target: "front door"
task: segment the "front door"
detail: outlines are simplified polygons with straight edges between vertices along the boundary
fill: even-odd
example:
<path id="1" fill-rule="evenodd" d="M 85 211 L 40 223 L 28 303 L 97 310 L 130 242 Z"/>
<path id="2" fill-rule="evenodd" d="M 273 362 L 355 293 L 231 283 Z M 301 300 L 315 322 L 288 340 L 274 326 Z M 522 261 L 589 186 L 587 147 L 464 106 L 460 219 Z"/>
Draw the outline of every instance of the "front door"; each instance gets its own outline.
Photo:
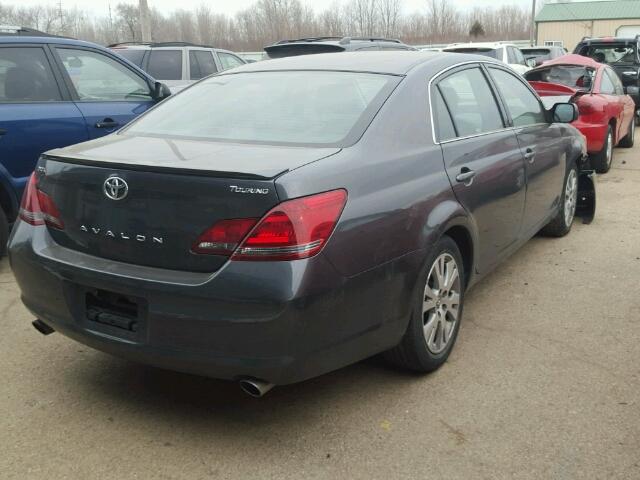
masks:
<path id="1" fill-rule="evenodd" d="M 54 48 L 68 77 L 68 83 L 76 95 L 76 105 L 84 116 L 90 138 L 97 138 L 117 130 L 148 109 L 154 104 L 151 88 L 145 79 L 125 64 L 98 50 L 62 47 Z"/>
<path id="2" fill-rule="evenodd" d="M 489 66 L 488 69 L 509 115 L 509 120 L 515 130 L 522 153 L 525 159 L 526 177 L 526 206 L 523 221 L 523 235 L 531 236 L 546 224 L 559 205 L 567 162 L 565 145 L 566 141 L 561 134 L 562 126 L 547 122 L 545 111 L 539 99 L 520 77 L 502 68 Z"/>
<path id="3" fill-rule="evenodd" d="M 490 268 L 509 252 L 509 247 L 515 244 L 520 236 L 521 223 L 525 202 L 525 175 L 523 158 L 515 133 L 505 125 L 498 103 L 483 71 L 478 65 L 456 70 L 439 81 L 433 91 L 432 104 L 437 117 L 434 121 L 439 125 L 440 139 L 446 170 L 458 200 L 469 213 L 478 233 L 478 251 L 477 268 L 481 273 Z M 452 119 L 452 126 L 447 131 L 443 127 Z"/>

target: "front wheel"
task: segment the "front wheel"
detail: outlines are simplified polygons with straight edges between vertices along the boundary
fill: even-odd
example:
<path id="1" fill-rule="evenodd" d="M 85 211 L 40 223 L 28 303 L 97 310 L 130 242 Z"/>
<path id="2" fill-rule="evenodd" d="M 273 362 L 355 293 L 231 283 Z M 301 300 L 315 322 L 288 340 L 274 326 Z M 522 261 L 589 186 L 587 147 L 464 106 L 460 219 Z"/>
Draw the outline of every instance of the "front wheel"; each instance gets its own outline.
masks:
<path id="1" fill-rule="evenodd" d="M 572 163 L 567 170 L 565 177 L 564 186 L 561 196 L 561 207 L 555 217 L 542 229 L 542 233 L 549 236 L 561 237 L 569 233 L 575 217 L 578 197 L 578 171 L 575 163 Z"/>
<path id="2" fill-rule="evenodd" d="M 432 372 L 445 363 L 456 341 L 461 319 L 464 295 L 465 279 L 461 254 L 455 242 L 449 236 L 445 236 L 438 241 L 426 262 L 421 273 L 413 306 L 413 312 L 406 331 L 399 345 L 385 354 L 386 358 L 397 365 L 412 370 L 422 372 Z"/>

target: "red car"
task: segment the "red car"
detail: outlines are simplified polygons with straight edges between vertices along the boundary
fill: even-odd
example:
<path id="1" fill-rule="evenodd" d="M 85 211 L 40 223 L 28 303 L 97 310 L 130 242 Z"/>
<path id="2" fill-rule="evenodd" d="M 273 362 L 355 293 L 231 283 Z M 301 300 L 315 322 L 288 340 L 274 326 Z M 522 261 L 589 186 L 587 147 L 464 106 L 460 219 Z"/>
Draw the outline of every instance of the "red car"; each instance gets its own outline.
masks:
<path id="1" fill-rule="evenodd" d="M 525 77 L 542 98 L 547 108 L 558 102 L 573 102 L 578 106 L 579 118 L 572 124 L 587 138 L 587 147 L 592 167 L 599 173 L 606 173 L 611 167 L 614 146 L 631 148 L 634 142 L 635 120 L 635 105 L 632 98 L 626 95 L 621 81 L 613 69 L 590 58 L 571 54 L 546 62 L 542 65 L 526 73 Z"/>

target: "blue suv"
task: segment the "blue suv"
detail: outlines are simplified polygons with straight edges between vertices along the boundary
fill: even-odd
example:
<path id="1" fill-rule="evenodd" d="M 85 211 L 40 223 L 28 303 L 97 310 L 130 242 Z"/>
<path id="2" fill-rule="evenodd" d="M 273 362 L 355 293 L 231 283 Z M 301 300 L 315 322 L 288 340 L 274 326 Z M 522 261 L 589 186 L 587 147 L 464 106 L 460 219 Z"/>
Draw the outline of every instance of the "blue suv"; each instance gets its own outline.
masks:
<path id="1" fill-rule="evenodd" d="M 5 249 L 9 228 L 17 216 L 23 189 L 41 153 L 51 149 L 69 145 L 100 137 L 115 131 L 170 94 L 167 87 L 112 51 L 91 43 L 48 35 L 32 30 L 0 27 L 0 257 Z"/>

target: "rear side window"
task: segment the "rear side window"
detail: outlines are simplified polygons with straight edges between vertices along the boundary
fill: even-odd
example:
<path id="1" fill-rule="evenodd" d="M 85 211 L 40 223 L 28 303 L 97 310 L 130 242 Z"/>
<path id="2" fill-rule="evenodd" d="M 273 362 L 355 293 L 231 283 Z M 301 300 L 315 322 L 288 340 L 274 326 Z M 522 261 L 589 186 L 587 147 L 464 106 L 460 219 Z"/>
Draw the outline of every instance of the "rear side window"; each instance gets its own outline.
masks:
<path id="1" fill-rule="evenodd" d="M 234 55 L 222 52 L 218 52 L 218 55 L 223 68 L 223 70 L 234 68 L 239 66 L 244 65 L 244 62 Z"/>
<path id="2" fill-rule="evenodd" d="M 441 81 L 438 85 L 451 114 L 459 137 L 470 136 L 497 130 L 504 128 L 500 112 L 493 94 L 485 77 L 479 68 L 471 68 L 450 75 Z"/>
<path id="3" fill-rule="evenodd" d="M 503 70 L 489 67 L 489 69 L 494 80 L 507 106 L 515 127 L 519 127 L 546 122 L 545 113 L 540 103 L 537 98 L 522 81 L 514 75 Z"/>
<path id="4" fill-rule="evenodd" d="M 190 74 L 190 80 L 197 80 L 217 72 L 217 68 L 211 52 L 209 51 L 192 50 L 189 52 Z"/>
<path id="5" fill-rule="evenodd" d="M 39 47 L 26 47 L 22 48 L 4 47 L 0 49 L 0 102 L 6 103 L 15 102 L 36 102 L 59 101 L 61 97 L 55 78 L 43 49 Z"/>
<path id="6" fill-rule="evenodd" d="M 432 99 L 433 119 L 436 133 L 436 137 L 440 142 L 449 140 L 455 138 L 456 134 L 454 126 L 447 106 L 438 87 L 434 88 L 434 94 Z"/>
<path id="7" fill-rule="evenodd" d="M 158 80 L 182 80 L 182 51 L 178 50 L 152 50 L 150 56 L 149 62 L 147 70 L 151 76 Z"/>

